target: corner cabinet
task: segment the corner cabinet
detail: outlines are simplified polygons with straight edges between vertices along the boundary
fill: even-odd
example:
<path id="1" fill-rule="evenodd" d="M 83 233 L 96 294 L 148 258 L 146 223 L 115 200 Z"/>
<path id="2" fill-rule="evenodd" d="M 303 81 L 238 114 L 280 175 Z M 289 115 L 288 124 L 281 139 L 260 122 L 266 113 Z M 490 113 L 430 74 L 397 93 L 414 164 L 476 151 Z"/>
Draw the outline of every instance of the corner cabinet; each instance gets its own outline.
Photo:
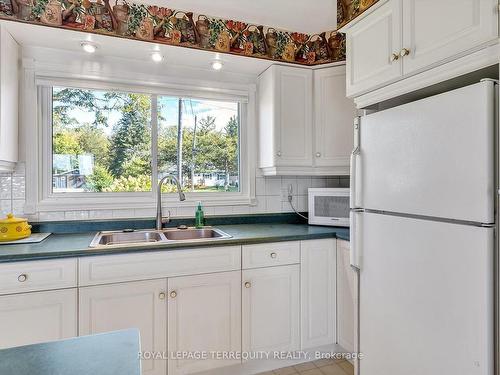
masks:
<path id="1" fill-rule="evenodd" d="M 362 16 L 341 29 L 346 34 L 347 56 L 347 96 L 355 97 L 410 76 L 430 69 L 446 62 L 460 57 L 464 54 L 497 42 L 498 35 L 498 0 L 451 0 L 429 1 L 407 0 L 381 0 Z"/>
<path id="2" fill-rule="evenodd" d="M 312 165 L 312 112 L 313 72 L 309 69 L 288 67 L 273 65 L 259 77 L 259 114 L 260 164 L 261 168 L 268 169 L 286 167 L 307 167 Z"/>
<path id="3" fill-rule="evenodd" d="M 336 342 L 336 273 L 337 251 L 335 239 L 322 239 L 318 240 L 303 241 L 301 248 L 301 349 L 307 349 L 332 344 Z"/>
<path id="4" fill-rule="evenodd" d="M 19 88 L 19 52 L 20 48 L 18 44 L 6 29 L 4 25 L 0 25 L 0 172 L 9 172 L 13 171 L 18 160 L 18 114 Z"/>
<path id="5" fill-rule="evenodd" d="M 348 157 L 351 151 L 353 135 L 352 124 L 355 113 L 354 103 L 345 97 L 345 67 L 341 66 L 322 69 L 298 68 L 279 65 L 273 65 L 259 77 L 258 86 L 259 118 L 259 165 L 264 175 L 340 175 L 349 173 L 349 162 Z"/>

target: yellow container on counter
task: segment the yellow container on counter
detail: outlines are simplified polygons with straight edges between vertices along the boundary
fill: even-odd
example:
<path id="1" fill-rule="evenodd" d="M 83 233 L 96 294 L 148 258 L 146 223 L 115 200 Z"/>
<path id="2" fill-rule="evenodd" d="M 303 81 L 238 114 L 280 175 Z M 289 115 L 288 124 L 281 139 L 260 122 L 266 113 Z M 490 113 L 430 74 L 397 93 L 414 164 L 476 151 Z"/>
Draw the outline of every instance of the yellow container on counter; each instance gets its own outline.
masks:
<path id="1" fill-rule="evenodd" d="M 8 214 L 6 219 L 0 219 L 0 241 L 13 241 L 23 239 L 29 237 L 31 234 L 31 225 L 29 225 L 27 219 L 21 218 L 17 218 L 12 214 Z"/>

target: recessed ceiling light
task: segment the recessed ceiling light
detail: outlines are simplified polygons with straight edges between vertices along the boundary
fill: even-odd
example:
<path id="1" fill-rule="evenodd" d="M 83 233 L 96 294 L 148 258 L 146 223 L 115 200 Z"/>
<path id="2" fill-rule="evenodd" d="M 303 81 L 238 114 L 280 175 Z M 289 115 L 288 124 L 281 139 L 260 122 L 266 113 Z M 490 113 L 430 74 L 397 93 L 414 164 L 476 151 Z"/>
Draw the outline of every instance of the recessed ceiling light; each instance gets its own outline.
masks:
<path id="1" fill-rule="evenodd" d="M 212 69 L 217 71 L 221 70 L 223 66 L 223 62 L 221 60 L 217 59 L 216 59 L 212 61 L 211 64 Z"/>
<path id="2" fill-rule="evenodd" d="M 81 46 L 85 52 L 90 53 L 95 53 L 98 47 L 97 46 L 97 45 L 91 42 L 85 41 L 86 42 L 81 42 Z"/>
<path id="3" fill-rule="evenodd" d="M 158 51 L 156 51 L 151 54 L 151 56 L 152 60 L 157 63 L 161 62 L 163 59 L 163 55 Z"/>

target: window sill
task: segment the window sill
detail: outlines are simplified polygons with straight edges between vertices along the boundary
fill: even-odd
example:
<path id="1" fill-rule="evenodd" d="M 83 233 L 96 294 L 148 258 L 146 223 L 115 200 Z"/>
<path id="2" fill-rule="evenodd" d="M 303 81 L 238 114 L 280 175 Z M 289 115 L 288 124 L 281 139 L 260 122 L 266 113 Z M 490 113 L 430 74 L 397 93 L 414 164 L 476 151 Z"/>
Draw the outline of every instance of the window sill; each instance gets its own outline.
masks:
<path id="1" fill-rule="evenodd" d="M 94 198 L 76 197 L 53 198 L 41 201 L 34 207 L 25 207 L 26 214 L 34 214 L 38 212 L 70 211 L 93 210 L 93 211 L 104 210 L 137 209 L 152 209 L 156 208 L 156 200 L 151 198 L 151 196 L 127 197 L 112 197 Z M 230 196 L 226 195 L 215 197 L 211 197 L 206 194 L 194 194 L 186 193 L 186 201 L 182 202 L 172 196 L 163 196 L 162 202 L 162 206 L 166 208 L 172 208 L 195 207 L 200 200 L 205 207 L 234 206 L 252 206 L 256 205 L 256 201 L 255 197 L 244 196 L 239 194 Z"/>

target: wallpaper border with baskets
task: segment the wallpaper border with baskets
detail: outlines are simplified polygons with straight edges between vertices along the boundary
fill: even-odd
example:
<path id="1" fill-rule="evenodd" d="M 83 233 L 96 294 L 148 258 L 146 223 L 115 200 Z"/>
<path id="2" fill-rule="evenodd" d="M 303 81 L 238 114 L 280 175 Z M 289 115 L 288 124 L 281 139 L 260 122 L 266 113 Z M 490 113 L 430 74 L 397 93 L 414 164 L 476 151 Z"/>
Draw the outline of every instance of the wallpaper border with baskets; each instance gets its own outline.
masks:
<path id="1" fill-rule="evenodd" d="M 182 10 L 177 10 L 165 7 L 135 3 L 127 0 L 117 0 L 113 6 L 109 0 L 0 0 L 0 19 L 112 36 L 117 37 L 218 52 L 305 65 L 315 65 L 336 62 L 345 60 L 345 36 L 333 30 L 312 35 L 234 20 L 229 20 Z"/>

